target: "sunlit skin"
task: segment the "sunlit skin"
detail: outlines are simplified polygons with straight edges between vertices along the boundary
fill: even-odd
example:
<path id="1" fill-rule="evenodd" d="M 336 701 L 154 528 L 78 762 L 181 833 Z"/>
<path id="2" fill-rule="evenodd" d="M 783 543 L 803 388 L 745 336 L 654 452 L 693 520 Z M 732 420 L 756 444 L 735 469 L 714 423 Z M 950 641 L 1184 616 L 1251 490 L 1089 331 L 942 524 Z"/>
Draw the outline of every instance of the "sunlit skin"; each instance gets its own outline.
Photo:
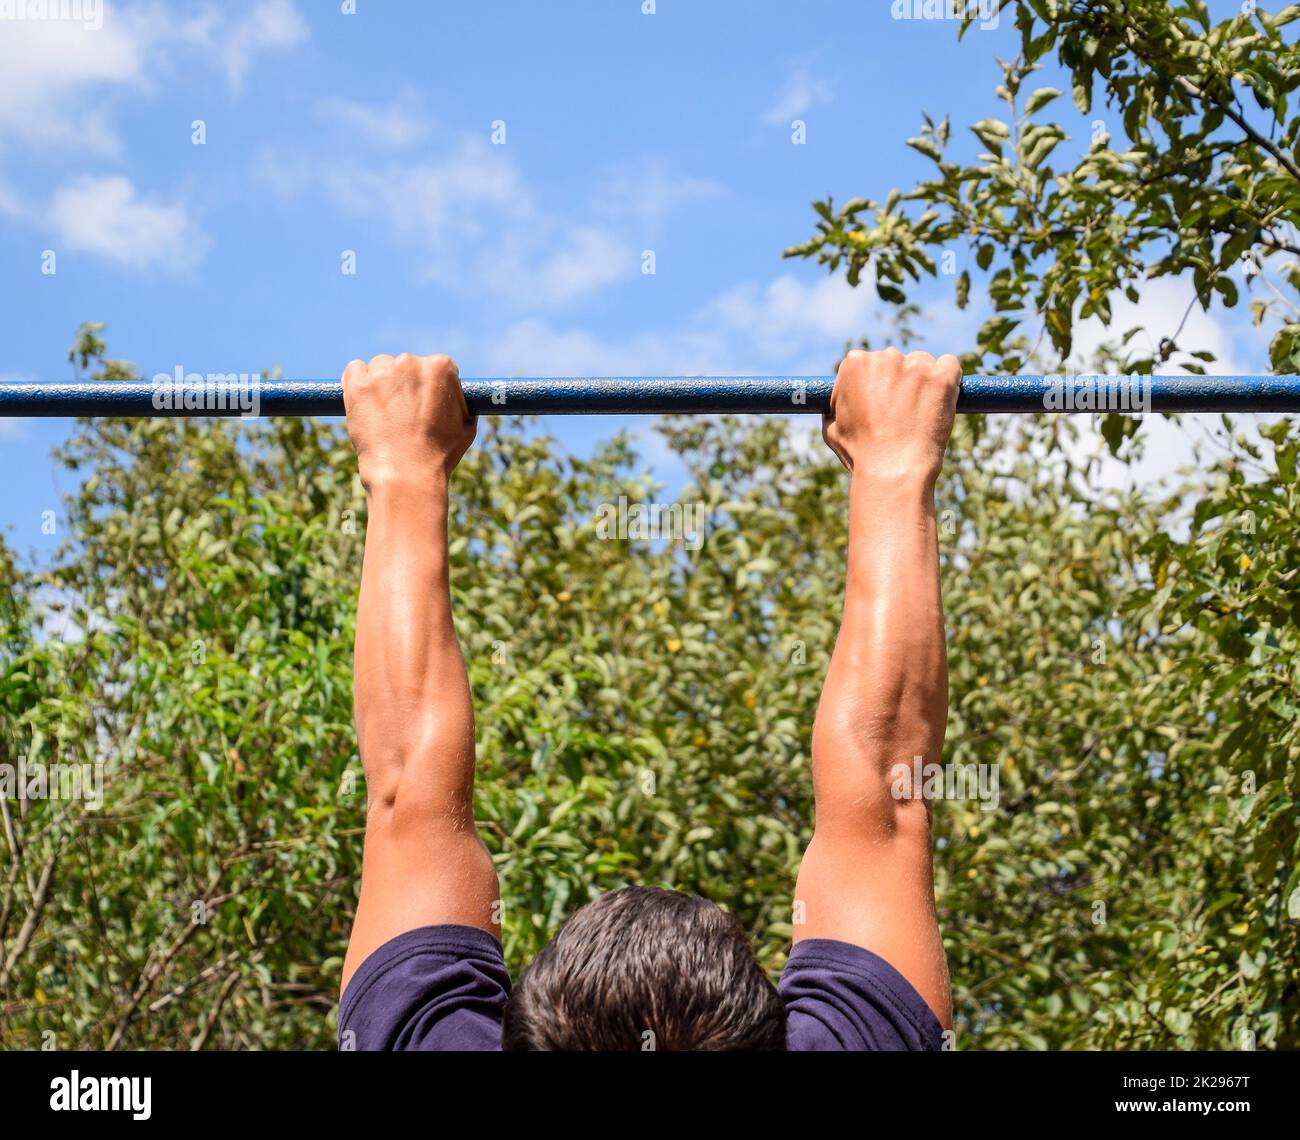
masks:
<path id="1" fill-rule="evenodd" d="M 953 422 L 961 370 L 956 357 L 890 351 L 849 353 L 839 369 L 822 435 L 850 473 L 849 548 L 843 618 L 817 712 L 812 747 L 816 826 L 797 879 L 794 939 L 831 938 L 859 945 L 881 956 L 909 980 L 946 1027 L 951 1026 L 951 1000 L 947 968 L 934 905 L 929 804 L 923 799 L 896 799 L 894 765 L 911 767 L 913 756 L 938 764 L 946 728 L 948 692 L 946 649 L 940 591 L 934 489 Z"/>
<path id="2" fill-rule="evenodd" d="M 947 676 L 933 494 L 954 414 L 960 368 L 955 358 L 890 352 L 849 354 L 841 366 L 824 428 L 825 440 L 850 472 L 850 543 L 844 613 L 812 736 L 817 825 L 798 877 L 795 939 L 834 938 L 873 950 L 908 978 L 946 1026 L 952 1022 L 948 978 L 933 902 L 929 807 L 923 800 L 897 800 L 891 793 L 894 764 L 939 759 L 947 716 Z M 352 361 L 343 374 L 345 406 L 369 509 L 356 634 L 354 689 L 355 720 L 369 794 L 361 892 L 343 972 L 343 987 L 369 954 L 406 930 L 455 922 L 500 935 L 499 885 L 490 855 L 476 832 L 473 813 L 474 727 L 468 680 L 452 622 L 448 570 L 448 488 L 453 470 L 474 439 L 476 425 L 466 408 L 455 363 L 446 357 L 402 356 Z"/>
<path id="3" fill-rule="evenodd" d="M 452 472 L 474 439 L 477 423 L 467 412 L 455 364 L 449 358 L 405 355 L 350 362 L 343 376 L 345 408 L 369 511 L 357 618 L 354 673 L 354 715 L 369 794 L 361 891 L 342 976 L 343 987 L 367 955 L 395 936 L 425 925 L 456 923 L 479 927 L 499 936 L 498 880 L 491 859 L 475 828 L 472 800 L 475 753 L 473 714 L 467 675 L 453 625 L 448 573 L 448 487 Z"/>

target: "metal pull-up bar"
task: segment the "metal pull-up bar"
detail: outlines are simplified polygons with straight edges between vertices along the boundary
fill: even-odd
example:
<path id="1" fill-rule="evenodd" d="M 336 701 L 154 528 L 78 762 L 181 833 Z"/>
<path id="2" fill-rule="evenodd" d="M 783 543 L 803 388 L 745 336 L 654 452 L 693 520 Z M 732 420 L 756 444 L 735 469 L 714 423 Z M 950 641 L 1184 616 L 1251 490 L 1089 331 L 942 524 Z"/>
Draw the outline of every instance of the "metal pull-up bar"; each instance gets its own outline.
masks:
<path id="1" fill-rule="evenodd" d="M 469 411 L 475 414 L 821 413 L 828 407 L 834 376 L 707 376 L 462 378 Z M 0 417 L 100 416 L 162 418 L 167 416 L 342 415 L 344 411 L 341 380 L 264 380 L 248 374 L 184 374 L 178 369 L 175 374 L 161 374 L 152 380 L 49 382 L 0 381 Z M 962 379 L 957 411 L 970 413 L 1091 412 L 1300 412 L 1300 375 L 1200 376 L 969 375 Z"/>

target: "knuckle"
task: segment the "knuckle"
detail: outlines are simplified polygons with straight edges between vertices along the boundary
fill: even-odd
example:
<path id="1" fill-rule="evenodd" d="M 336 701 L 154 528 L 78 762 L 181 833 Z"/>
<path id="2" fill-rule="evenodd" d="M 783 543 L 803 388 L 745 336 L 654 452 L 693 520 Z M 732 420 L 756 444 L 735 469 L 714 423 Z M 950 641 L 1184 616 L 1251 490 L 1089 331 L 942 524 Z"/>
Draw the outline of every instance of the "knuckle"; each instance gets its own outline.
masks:
<path id="1" fill-rule="evenodd" d="M 936 360 L 934 366 L 941 379 L 949 385 L 957 385 L 962 375 L 962 367 L 959 359 L 954 354 L 945 354 Z"/>

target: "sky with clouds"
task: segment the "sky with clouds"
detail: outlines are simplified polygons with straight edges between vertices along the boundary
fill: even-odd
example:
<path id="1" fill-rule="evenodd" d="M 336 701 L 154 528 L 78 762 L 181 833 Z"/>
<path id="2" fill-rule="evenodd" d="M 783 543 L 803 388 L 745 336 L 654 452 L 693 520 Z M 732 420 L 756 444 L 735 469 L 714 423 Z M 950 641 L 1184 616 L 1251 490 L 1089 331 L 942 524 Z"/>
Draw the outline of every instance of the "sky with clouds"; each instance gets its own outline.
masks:
<path id="1" fill-rule="evenodd" d="M 102 26 L 34 20 L 0 22 L 0 281 L 0 377 L 66 378 L 66 349 L 81 320 L 106 321 L 110 355 L 134 361 L 144 371 L 253 372 L 279 363 L 286 376 L 336 377 L 349 359 L 385 351 L 451 352 L 466 375 L 830 372 L 846 341 L 879 330 L 883 307 L 870 290 L 780 254 L 813 232 L 813 198 L 881 197 L 926 175 L 929 163 L 905 145 L 927 111 L 961 126 L 997 112 L 995 56 L 1014 53 L 1010 23 L 958 38 L 951 20 L 895 20 L 886 1 L 659 0 L 647 16 L 641 0 L 423 2 L 392 0 L 249 0 L 236 4 L 103 0 Z M 40 519 L 72 485 L 48 460 L 68 422 L 0 420 L 0 527 L 19 551 L 49 551 Z M 1219 353 L 1218 372 L 1265 370 L 1264 341 L 1236 314 L 1194 315 L 1184 340 Z M 924 290 L 923 348 L 960 352 L 972 338 L 979 311 L 957 312 L 946 280 Z M 640 430 L 646 460 L 671 487 L 679 475 L 642 420 L 586 417 L 548 423 L 572 452 L 624 426 Z M 1190 294 L 1177 282 L 1160 282 L 1115 319 L 1166 333 L 1178 325 Z M 1072 146 L 1086 147 L 1087 123 L 1078 122 Z M 47 250 L 56 253 L 56 273 L 41 272 Z M 805 142 L 792 141 L 793 120 L 806 124 Z M 354 253 L 356 274 L 342 273 L 345 250 Z"/>

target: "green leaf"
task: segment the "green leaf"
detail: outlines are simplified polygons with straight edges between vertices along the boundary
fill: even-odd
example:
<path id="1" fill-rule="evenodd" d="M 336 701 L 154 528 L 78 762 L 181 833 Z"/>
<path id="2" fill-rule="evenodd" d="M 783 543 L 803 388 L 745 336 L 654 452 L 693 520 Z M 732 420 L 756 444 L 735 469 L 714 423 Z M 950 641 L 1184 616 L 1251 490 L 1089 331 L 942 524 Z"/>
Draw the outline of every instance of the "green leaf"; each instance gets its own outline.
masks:
<path id="1" fill-rule="evenodd" d="M 943 153 L 933 140 L 927 137 L 914 137 L 906 140 L 907 145 L 936 162 L 941 162 Z"/>
<path id="2" fill-rule="evenodd" d="M 1025 107 L 1026 114 L 1032 115 L 1046 106 L 1053 100 L 1061 95 L 1061 91 L 1052 87 L 1044 87 L 1036 90 L 1030 95 L 1026 102 Z"/>
<path id="3" fill-rule="evenodd" d="M 1001 154 L 1001 143 L 1010 138 L 1010 131 L 1007 125 L 999 120 L 988 118 L 973 125 L 971 129 L 984 144 L 995 153 Z"/>

